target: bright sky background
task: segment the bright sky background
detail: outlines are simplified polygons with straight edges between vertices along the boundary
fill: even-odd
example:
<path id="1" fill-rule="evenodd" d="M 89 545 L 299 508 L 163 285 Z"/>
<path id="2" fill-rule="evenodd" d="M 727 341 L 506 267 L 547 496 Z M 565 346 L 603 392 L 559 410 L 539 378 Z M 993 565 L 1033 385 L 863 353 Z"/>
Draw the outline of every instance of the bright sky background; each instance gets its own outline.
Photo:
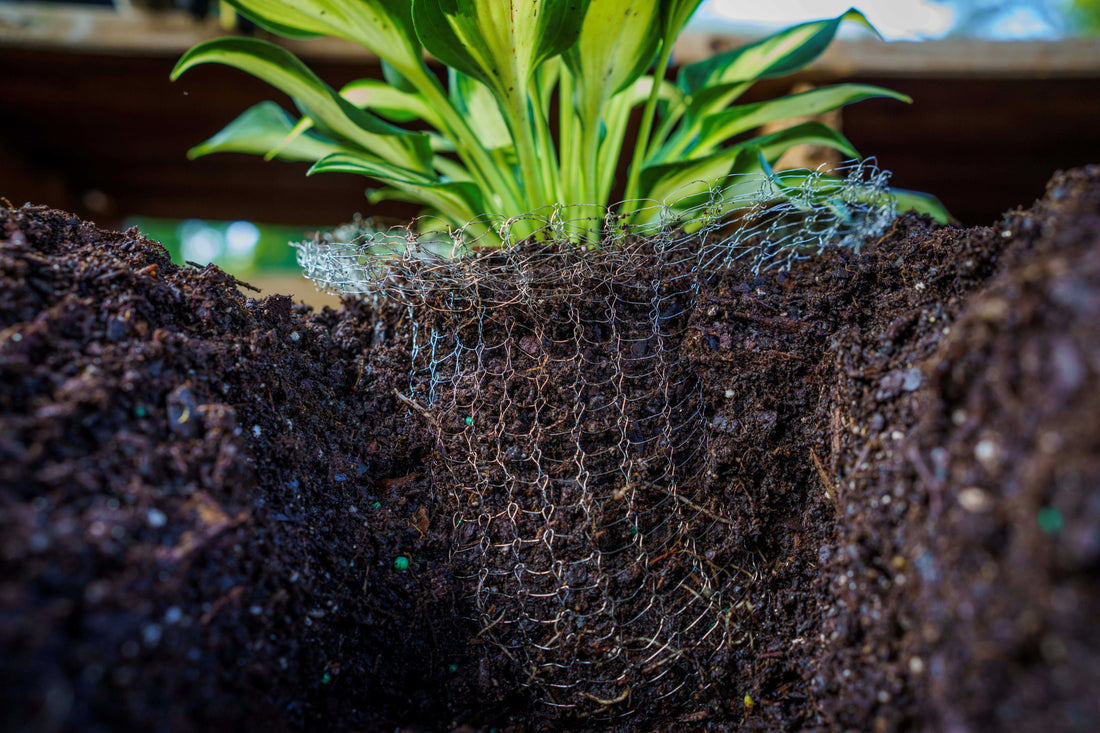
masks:
<path id="1" fill-rule="evenodd" d="M 997 6 L 1001 8 L 969 34 L 998 39 L 1021 38 L 1051 38 L 1060 36 L 1060 29 L 1054 26 L 1065 0 L 1039 0 L 996 3 L 972 0 L 934 2 L 930 0 L 706 0 L 695 18 L 696 27 L 718 26 L 749 31 L 786 26 L 798 22 L 836 16 L 853 6 L 861 10 L 887 39 L 911 40 L 942 37 L 950 31 L 958 18 L 967 18 L 967 8 Z"/>

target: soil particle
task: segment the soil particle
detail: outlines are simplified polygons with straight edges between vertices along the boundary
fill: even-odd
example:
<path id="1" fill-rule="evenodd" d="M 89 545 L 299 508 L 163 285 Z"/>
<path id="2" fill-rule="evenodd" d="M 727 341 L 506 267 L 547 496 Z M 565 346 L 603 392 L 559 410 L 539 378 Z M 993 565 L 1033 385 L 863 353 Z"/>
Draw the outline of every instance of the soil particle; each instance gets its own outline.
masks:
<path id="1" fill-rule="evenodd" d="M 487 641 L 473 608 L 476 578 L 452 549 L 462 540 L 440 462 L 440 431 L 495 434 L 491 413 L 468 410 L 441 427 L 419 402 L 394 396 L 409 389 L 410 326 L 405 308 L 350 302 L 314 315 L 277 296 L 253 301 L 217 268 L 175 267 L 160 246 L 132 232 L 104 232 L 64 214 L 37 208 L 0 210 L 0 700 L 4 729 L 69 730 L 394 730 L 584 729 L 631 730 L 1091 730 L 1100 727 L 1100 658 L 1095 609 L 1100 607 L 1100 402 L 1100 167 L 1056 175 L 1043 200 L 986 228 L 939 227 L 909 215 L 859 252 L 830 250 L 782 275 L 752 276 L 741 268 L 717 273 L 696 299 L 661 317 L 684 324 L 677 365 L 699 389 L 702 455 L 695 504 L 713 518 L 700 557 L 719 558 L 741 582 L 736 632 L 682 700 L 636 697 L 645 714 L 600 721 L 547 716 L 534 706 L 505 650 Z M 550 320 L 547 338 L 518 338 L 515 358 L 539 360 L 561 345 Z M 662 345 L 640 338 L 627 347 L 642 362 Z M 503 445 L 501 461 L 525 462 L 529 445 Z M 639 569 L 622 567 L 612 582 L 634 584 Z M 517 413 L 508 429 L 521 434 L 534 418 Z M 506 385 L 487 376 L 482 387 L 507 393 Z M 492 441 L 474 442 L 474 450 L 495 456 Z M 581 353 L 582 361 L 599 362 L 598 349 Z"/>

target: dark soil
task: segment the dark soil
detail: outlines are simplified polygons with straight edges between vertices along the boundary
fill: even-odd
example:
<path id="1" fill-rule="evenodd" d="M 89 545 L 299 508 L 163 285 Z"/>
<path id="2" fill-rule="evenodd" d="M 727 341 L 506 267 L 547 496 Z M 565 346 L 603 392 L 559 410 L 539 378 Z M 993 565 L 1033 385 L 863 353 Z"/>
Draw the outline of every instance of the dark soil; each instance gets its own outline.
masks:
<path id="1" fill-rule="evenodd" d="M 919 276 L 897 281 L 878 321 L 891 325 L 842 334 L 832 349 L 837 362 L 831 396 L 817 422 L 829 438 L 829 477 L 838 500 L 836 544 L 822 552 L 821 607 L 825 618 L 812 687 L 824 720 L 835 726 L 892 730 L 919 726 L 938 730 L 1087 731 L 1100 725 L 1100 701 L 1093 692 L 1100 683 L 1100 203 L 1100 166 L 1054 176 L 1044 199 L 1029 210 L 1013 212 L 992 228 L 925 234 L 911 230 L 906 235 L 925 264 Z"/>
<path id="2" fill-rule="evenodd" d="M 612 722 L 549 715 L 508 654 L 508 644 L 483 629 L 475 582 L 454 526 L 456 486 L 447 485 L 448 434 L 394 395 L 409 388 L 410 328 L 404 308 L 356 305 L 314 315 L 279 297 L 250 300 L 217 268 L 175 267 L 160 246 L 131 233 L 105 232 L 57 211 L 0 209 L 0 726 L 5 730 L 394 730 L 609 728 L 624 730 L 1093 730 L 1100 726 L 1100 491 L 1100 167 L 1055 176 L 1044 200 L 987 228 L 940 228 L 910 216 L 860 252 L 830 251 L 786 273 L 756 277 L 737 268 L 716 277 L 684 313 L 676 365 L 699 390 L 704 430 L 694 502 L 722 520 L 721 558 L 745 577 L 736 631 L 685 695 L 660 704 L 640 688 Z M 473 411 L 471 425 L 490 425 L 492 415 Z"/>
<path id="3" fill-rule="evenodd" d="M 437 723 L 485 704 L 450 665 L 468 666 L 466 596 L 448 574 L 445 536 L 420 525 L 432 496 L 422 480 L 422 429 L 394 408 L 393 389 L 405 369 L 399 348 L 371 346 L 387 329 L 378 316 L 351 305 L 345 313 L 314 315 L 277 296 L 256 301 L 239 294 L 234 280 L 216 269 L 176 268 L 160 246 L 131 233 L 106 233 L 58 212 L 27 208 L 0 212 L 0 386 L 0 638 L 3 649 L 0 691 L 4 730 L 110 730 L 311 729 L 333 719 L 347 726 Z M 408 571 L 393 569 L 399 556 L 409 558 Z"/>

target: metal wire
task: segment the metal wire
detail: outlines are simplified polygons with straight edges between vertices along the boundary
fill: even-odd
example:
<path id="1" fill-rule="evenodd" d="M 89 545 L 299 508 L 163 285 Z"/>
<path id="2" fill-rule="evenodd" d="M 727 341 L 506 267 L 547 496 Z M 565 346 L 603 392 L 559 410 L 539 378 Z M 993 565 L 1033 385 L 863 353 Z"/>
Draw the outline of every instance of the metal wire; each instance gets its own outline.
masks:
<path id="1" fill-rule="evenodd" d="M 462 231 L 417 232 L 426 222 L 378 233 L 360 224 L 299 245 L 299 260 L 310 277 L 325 287 L 404 303 L 415 329 L 407 402 L 428 414 L 439 443 L 438 467 L 450 488 L 457 551 L 473 570 L 476 606 L 486 637 L 523 670 L 520 681 L 551 714 L 625 716 L 659 700 L 664 706 L 708 686 L 721 672 L 730 647 L 745 640 L 737 618 L 748 591 L 730 535 L 734 524 L 720 496 L 703 494 L 700 477 L 708 468 L 705 405 L 697 378 L 678 350 L 699 291 L 715 273 L 747 258 L 753 272 L 788 266 L 828 245 L 852 247 L 881 232 L 895 216 L 884 173 L 869 162 L 855 162 L 828 177 L 808 170 L 738 180 L 720 189 L 692 190 L 676 205 L 648 203 L 647 224 L 625 228 L 610 210 L 581 218 L 561 209 L 490 224 L 507 247 L 483 250 Z M 529 234 L 521 243 L 509 239 L 522 219 Z M 591 232 L 600 232 L 600 248 L 585 251 Z"/>

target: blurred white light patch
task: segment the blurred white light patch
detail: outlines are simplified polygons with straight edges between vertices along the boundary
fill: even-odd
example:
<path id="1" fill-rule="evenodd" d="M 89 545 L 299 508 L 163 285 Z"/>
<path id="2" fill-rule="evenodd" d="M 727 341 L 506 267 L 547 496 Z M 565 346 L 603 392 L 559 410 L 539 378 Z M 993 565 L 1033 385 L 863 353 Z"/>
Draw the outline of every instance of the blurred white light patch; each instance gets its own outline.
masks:
<path id="1" fill-rule="evenodd" d="M 915 40 L 945 36 L 955 21 L 955 11 L 946 5 L 928 0 L 866 0 L 854 3 L 850 0 L 773 0 L 767 3 L 756 0 L 706 0 L 695 20 L 696 29 L 705 28 L 709 24 L 768 27 L 782 27 L 801 22 L 839 16 L 855 5 L 885 38 L 897 40 Z"/>
<path id="2" fill-rule="evenodd" d="M 207 265 L 222 253 L 224 239 L 221 232 L 202 221 L 193 219 L 182 222 L 178 230 L 182 258 L 186 261 L 201 265 Z"/>
<path id="3" fill-rule="evenodd" d="M 228 225 L 225 234 L 226 245 L 229 256 L 237 258 L 247 258 L 252 256 L 260 239 L 261 234 L 259 228 L 250 221 L 237 221 Z"/>
<path id="4" fill-rule="evenodd" d="M 1056 39 L 1062 36 L 1059 30 L 1053 26 L 1033 9 L 1020 7 L 1013 9 L 997 19 L 991 28 L 991 35 L 995 38 L 1010 38 L 1030 40 L 1045 40 Z"/>

